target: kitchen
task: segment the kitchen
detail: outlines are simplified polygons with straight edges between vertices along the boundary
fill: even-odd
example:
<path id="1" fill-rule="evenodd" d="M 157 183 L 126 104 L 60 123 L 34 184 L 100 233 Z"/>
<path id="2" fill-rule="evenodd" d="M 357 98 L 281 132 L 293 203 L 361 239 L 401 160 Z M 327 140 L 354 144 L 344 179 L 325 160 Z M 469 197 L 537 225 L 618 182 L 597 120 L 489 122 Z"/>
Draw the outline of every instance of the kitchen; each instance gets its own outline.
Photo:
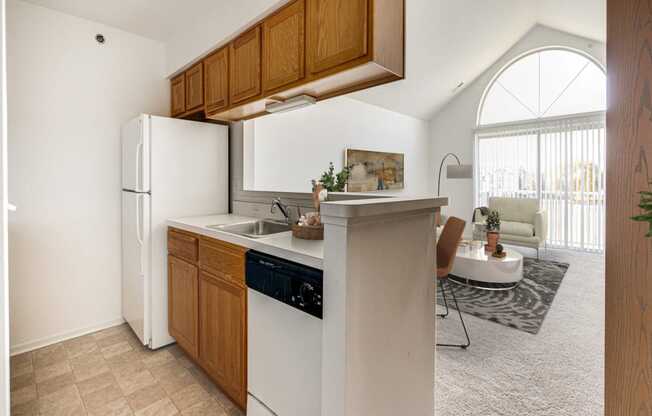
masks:
<path id="1" fill-rule="evenodd" d="M 15 414 L 47 414 L 51 412 L 122 414 L 213 414 L 288 415 L 427 414 L 433 407 L 434 351 L 434 216 L 448 200 L 429 196 L 426 123 L 344 96 L 355 92 L 404 79 L 404 3 L 399 1 L 257 1 L 257 17 L 244 7 L 234 7 L 232 20 L 218 13 L 222 26 L 204 30 L 204 44 L 180 36 L 165 44 L 92 21 L 109 21 L 122 28 L 128 19 L 107 5 L 85 10 L 51 10 L 47 1 L 14 1 L 8 2 L 8 33 L 10 197 L 19 209 L 10 217 L 12 350 L 25 382 L 14 390 Z M 405 154 L 404 188 L 372 193 L 330 192 L 319 208 L 324 240 L 299 239 L 289 228 L 301 216 L 316 210 L 311 184 L 332 161 L 342 168 L 345 150 L 354 148 Z M 154 38 L 171 29 L 151 18 L 141 28 Z M 201 9 L 180 11 L 166 5 L 189 21 L 200 18 Z M 270 182 L 274 170 L 290 169 Z M 93 355 L 97 362 L 77 362 Z"/>

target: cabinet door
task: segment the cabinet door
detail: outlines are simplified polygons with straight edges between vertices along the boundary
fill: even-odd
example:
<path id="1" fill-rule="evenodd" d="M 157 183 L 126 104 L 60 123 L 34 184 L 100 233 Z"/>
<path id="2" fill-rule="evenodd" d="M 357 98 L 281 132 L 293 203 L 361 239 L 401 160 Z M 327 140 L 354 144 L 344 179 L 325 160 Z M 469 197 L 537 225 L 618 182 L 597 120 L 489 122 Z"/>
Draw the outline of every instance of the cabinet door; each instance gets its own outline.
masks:
<path id="1" fill-rule="evenodd" d="M 230 283 L 204 272 L 200 272 L 199 290 L 201 294 L 199 307 L 200 319 L 200 338 L 199 359 L 206 371 L 213 377 L 226 393 L 242 407 L 246 407 L 246 289 L 242 286 Z"/>
<path id="2" fill-rule="evenodd" d="M 168 252 L 178 258 L 186 260 L 192 263 L 196 263 L 198 259 L 198 240 L 197 236 L 190 233 L 170 228 L 168 231 Z"/>
<path id="3" fill-rule="evenodd" d="M 260 25 L 256 27 L 237 38 L 230 44 L 230 74 L 229 78 L 230 98 L 230 103 L 234 104 L 256 96 L 261 93 L 261 32 Z"/>
<path id="4" fill-rule="evenodd" d="M 368 12 L 369 0 L 308 0 L 307 17 L 307 34 L 308 68 L 311 73 L 317 73 L 328 70 L 355 59 L 366 55 L 368 48 Z"/>
<path id="5" fill-rule="evenodd" d="M 263 24 L 263 88 L 265 92 L 281 87 L 303 78 L 305 74 L 305 0 L 297 0 L 266 19 Z"/>
<path id="6" fill-rule="evenodd" d="M 203 83 L 203 66 L 201 62 L 186 71 L 185 73 L 186 93 L 186 111 L 190 111 L 198 109 L 202 107 L 204 102 Z"/>
<path id="7" fill-rule="evenodd" d="M 245 285 L 245 255 L 246 249 L 236 245 L 210 238 L 202 238 L 200 242 L 199 261 L 202 269 L 222 279 L 241 285 Z"/>
<path id="8" fill-rule="evenodd" d="M 185 112 L 186 107 L 185 102 L 185 74 L 181 74 L 171 80 L 171 116 L 177 116 Z"/>
<path id="9" fill-rule="evenodd" d="M 206 114 L 213 113 L 228 107 L 228 97 L 229 93 L 228 88 L 228 60 L 229 48 L 225 47 L 204 59 L 205 99 Z"/>
<path id="10" fill-rule="evenodd" d="M 170 255 L 168 258 L 168 323 L 170 335 L 195 359 L 198 354 L 198 268 L 190 263 Z"/>

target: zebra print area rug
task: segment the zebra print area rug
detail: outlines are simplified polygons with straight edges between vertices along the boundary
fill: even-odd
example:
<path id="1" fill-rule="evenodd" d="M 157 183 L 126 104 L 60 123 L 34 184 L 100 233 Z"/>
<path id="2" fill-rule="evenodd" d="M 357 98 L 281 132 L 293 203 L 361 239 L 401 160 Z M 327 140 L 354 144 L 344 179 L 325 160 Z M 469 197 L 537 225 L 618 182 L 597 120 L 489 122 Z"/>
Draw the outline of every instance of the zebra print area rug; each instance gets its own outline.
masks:
<path id="1" fill-rule="evenodd" d="M 541 260 L 525 257 L 523 267 L 524 278 L 516 288 L 503 291 L 495 291 L 473 288 L 449 282 L 449 285 L 454 287 L 461 311 L 478 317 L 536 335 L 540 329 L 568 268 L 570 264 L 551 261 Z M 448 285 L 446 285 L 447 298 L 449 307 L 454 306 Z M 443 299 L 438 286 L 437 295 L 437 303 L 443 306 Z"/>

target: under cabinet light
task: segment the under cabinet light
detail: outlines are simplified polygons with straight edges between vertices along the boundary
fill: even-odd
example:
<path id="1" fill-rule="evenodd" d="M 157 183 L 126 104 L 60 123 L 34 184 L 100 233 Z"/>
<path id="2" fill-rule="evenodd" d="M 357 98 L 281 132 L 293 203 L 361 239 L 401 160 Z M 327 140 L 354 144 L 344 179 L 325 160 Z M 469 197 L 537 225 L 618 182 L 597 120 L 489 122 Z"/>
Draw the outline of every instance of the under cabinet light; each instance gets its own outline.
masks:
<path id="1" fill-rule="evenodd" d="M 308 95 L 301 95 L 279 102 L 267 103 L 265 108 L 268 113 L 277 113 L 289 111 L 316 104 L 317 100 L 313 97 Z"/>

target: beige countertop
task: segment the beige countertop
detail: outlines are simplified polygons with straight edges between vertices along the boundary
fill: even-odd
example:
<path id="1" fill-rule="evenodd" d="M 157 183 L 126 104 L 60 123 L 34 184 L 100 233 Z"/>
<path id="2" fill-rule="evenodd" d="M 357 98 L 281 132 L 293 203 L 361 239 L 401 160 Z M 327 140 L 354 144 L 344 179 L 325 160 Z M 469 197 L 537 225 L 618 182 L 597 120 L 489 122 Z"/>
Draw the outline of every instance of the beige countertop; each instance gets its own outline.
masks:
<path id="1" fill-rule="evenodd" d="M 173 227 L 238 245 L 291 261 L 319 269 L 323 269 L 324 242 L 298 239 L 293 237 L 291 231 L 274 234 L 259 238 L 252 238 L 216 229 L 208 226 L 231 224 L 253 220 L 257 218 L 228 214 L 222 214 L 174 219 L 167 220 L 168 225 Z M 384 198 L 362 199 L 323 202 L 321 206 L 322 219 L 330 223 L 330 219 L 341 218 L 394 216 L 419 211 L 429 211 L 447 205 L 448 199 L 444 197 L 419 197 L 413 198 L 388 197 Z"/>
<path id="2" fill-rule="evenodd" d="M 238 245 L 274 256 L 319 269 L 323 269 L 323 241 L 313 241 L 294 238 L 289 231 L 255 239 L 211 228 L 207 226 L 230 224 L 247 221 L 256 219 L 230 214 L 213 215 L 175 219 L 171 219 L 167 222 L 169 226 L 217 239 Z"/>
<path id="3" fill-rule="evenodd" d="M 321 211 L 322 217 L 336 217 L 345 218 L 366 217 L 382 215 L 391 215 L 420 210 L 433 210 L 448 205 L 448 197 L 434 197 L 426 196 L 424 197 L 392 197 L 368 199 L 357 199 L 337 201 L 326 201 L 321 204 Z"/>

